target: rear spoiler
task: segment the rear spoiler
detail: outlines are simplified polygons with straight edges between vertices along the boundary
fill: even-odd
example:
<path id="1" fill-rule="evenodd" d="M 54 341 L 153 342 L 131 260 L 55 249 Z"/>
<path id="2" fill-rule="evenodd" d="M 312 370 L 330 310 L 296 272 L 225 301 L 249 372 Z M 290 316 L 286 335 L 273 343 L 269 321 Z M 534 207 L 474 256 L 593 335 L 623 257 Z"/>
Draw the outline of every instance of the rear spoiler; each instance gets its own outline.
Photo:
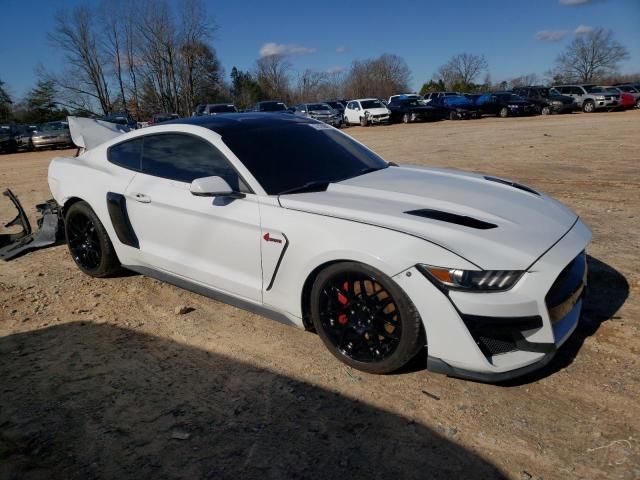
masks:
<path id="1" fill-rule="evenodd" d="M 89 150 L 130 130 L 127 126 L 108 122 L 102 120 L 79 117 L 69 116 L 67 118 L 71 137 L 74 144 L 80 149 Z"/>

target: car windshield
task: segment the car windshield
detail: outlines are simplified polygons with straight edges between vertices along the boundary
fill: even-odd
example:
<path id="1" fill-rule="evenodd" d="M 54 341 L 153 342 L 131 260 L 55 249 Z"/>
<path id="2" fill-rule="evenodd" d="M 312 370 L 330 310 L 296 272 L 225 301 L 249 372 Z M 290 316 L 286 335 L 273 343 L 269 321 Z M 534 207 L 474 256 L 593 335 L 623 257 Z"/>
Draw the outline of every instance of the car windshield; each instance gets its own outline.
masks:
<path id="1" fill-rule="evenodd" d="M 546 88 L 538 88 L 536 90 L 541 97 L 547 98 L 551 95 L 555 95 L 556 94 L 552 89 Z"/>
<path id="2" fill-rule="evenodd" d="M 327 184 L 358 176 L 367 172 L 388 167 L 386 161 L 348 136 L 331 127 L 321 124 L 302 122 L 275 122 L 250 128 L 234 129 L 220 132 L 224 142 L 242 162 L 269 195 L 277 195 L 287 191 L 301 189 L 307 186 Z"/>
<path id="3" fill-rule="evenodd" d="M 385 108 L 383 104 L 378 100 L 365 100 L 360 102 L 362 106 L 363 109 L 374 108 Z"/>
<path id="4" fill-rule="evenodd" d="M 330 110 L 330 107 L 328 105 L 324 104 L 309 104 L 308 106 L 308 110 L 311 111 L 318 111 L 318 110 L 322 111 L 326 111 Z"/>
<path id="5" fill-rule="evenodd" d="M 263 103 L 259 105 L 259 110 L 267 112 L 268 111 L 282 111 L 287 110 L 287 108 L 285 104 L 281 102 L 266 102 L 268 103 Z"/>
<path id="6" fill-rule="evenodd" d="M 586 92 L 589 93 L 597 93 L 602 91 L 602 88 L 594 85 L 584 85 L 583 87 Z"/>
<path id="7" fill-rule="evenodd" d="M 339 109 L 344 108 L 339 102 L 326 102 L 328 105 L 335 109 Z"/>
<path id="8" fill-rule="evenodd" d="M 42 125 L 41 124 L 40 130 L 43 131 L 63 131 L 68 129 L 67 125 L 61 122 L 54 122 L 50 123 L 46 123 Z"/>

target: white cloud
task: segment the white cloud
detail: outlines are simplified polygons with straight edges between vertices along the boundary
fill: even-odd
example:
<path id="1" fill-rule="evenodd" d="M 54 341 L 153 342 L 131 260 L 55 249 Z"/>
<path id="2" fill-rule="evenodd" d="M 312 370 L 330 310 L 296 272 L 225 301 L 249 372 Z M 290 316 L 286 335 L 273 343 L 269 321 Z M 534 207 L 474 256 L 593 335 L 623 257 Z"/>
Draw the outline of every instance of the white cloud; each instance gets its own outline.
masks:
<path id="1" fill-rule="evenodd" d="M 341 46 L 343 45 L 336 47 L 336 50 L 335 48 L 336 53 L 344 53 L 349 49 L 345 46 Z"/>
<path id="2" fill-rule="evenodd" d="M 269 42 L 262 45 L 260 49 L 260 56 L 265 57 L 275 55 L 291 56 L 298 55 L 302 55 L 314 53 L 318 50 L 314 48 L 303 47 L 291 44 L 278 44 L 273 42 Z"/>
<path id="3" fill-rule="evenodd" d="M 595 3 L 602 0 L 559 0 L 560 4 L 572 6 L 589 4 L 590 3 Z"/>
<path id="4" fill-rule="evenodd" d="M 332 74 L 340 73 L 345 71 L 347 69 L 343 66 L 335 66 L 326 70 L 327 73 Z"/>
<path id="5" fill-rule="evenodd" d="M 587 34 L 592 32 L 595 30 L 594 27 L 584 25 L 580 25 L 574 30 L 574 34 L 577 35 Z"/>
<path id="6" fill-rule="evenodd" d="M 544 30 L 536 33 L 535 37 L 537 40 L 549 42 L 557 42 L 565 38 L 570 32 L 566 30 Z"/>

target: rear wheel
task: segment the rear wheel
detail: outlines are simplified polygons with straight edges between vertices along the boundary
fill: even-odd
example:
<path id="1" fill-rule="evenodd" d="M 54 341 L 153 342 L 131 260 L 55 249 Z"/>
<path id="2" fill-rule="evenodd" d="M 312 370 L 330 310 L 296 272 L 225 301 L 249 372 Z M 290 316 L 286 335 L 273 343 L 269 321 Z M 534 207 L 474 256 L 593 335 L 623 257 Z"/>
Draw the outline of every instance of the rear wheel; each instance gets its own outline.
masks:
<path id="1" fill-rule="evenodd" d="M 348 127 L 350 125 L 346 115 L 344 115 L 343 120 L 343 125 L 344 127 Z"/>
<path id="2" fill-rule="evenodd" d="M 366 372 L 382 374 L 397 370 L 410 361 L 425 344 L 420 317 L 412 302 L 396 283 L 383 273 L 371 267 L 353 262 L 345 262 L 329 266 L 319 274 L 314 283 L 311 294 L 311 312 L 314 326 L 325 345 L 336 358 L 353 367 Z"/>
<path id="3" fill-rule="evenodd" d="M 593 113 L 595 109 L 595 105 L 593 101 L 588 100 L 583 103 L 583 112 L 588 113 Z"/>
<path id="4" fill-rule="evenodd" d="M 450 111 L 449 115 L 449 119 L 452 120 L 457 120 L 458 118 L 457 113 L 454 111 Z"/>
<path id="5" fill-rule="evenodd" d="M 410 123 L 411 119 L 411 115 L 408 113 L 404 113 L 403 117 L 402 118 L 403 123 L 407 124 Z"/>
<path id="6" fill-rule="evenodd" d="M 80 201 L 70 206 L 65 215 L 65 233 L 69 250 L 77 266 L 85 273 L 94 277 L 102 277 L 110 275 L 119 269 L 120 265 L 116 253 L 105 229 L 95 213 L 86 202 Z"/>
<path id="7" fill-rule="evenodd" d="M 502 107 L 499 111 L 499 115 L 501 118 L 505 118 L 508 117 L 509 112 L 507 107 Z"/>

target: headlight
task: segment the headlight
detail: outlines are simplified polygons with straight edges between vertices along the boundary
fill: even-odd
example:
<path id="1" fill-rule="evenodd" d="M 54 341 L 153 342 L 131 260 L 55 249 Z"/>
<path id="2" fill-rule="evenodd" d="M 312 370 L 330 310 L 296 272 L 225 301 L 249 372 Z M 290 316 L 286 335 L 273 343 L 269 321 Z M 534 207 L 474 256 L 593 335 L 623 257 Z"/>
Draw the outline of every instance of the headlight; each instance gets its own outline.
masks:
<path id="1" fill-rule="evenodd" d="M 595 99 L 598 100 L 605 100 L 605 97 L 603 96 L 596 96 Z"/>
<path id="2" fill-rule="evenodd" d="M 560 101 L 552 101 L 551 103 L 554 105 L 562 105 L 562 102 Z"/>
<path id="3" fill-rule="evenodd" d="M 364 111 L 364 115 L 367 116 L 371 115 L 370 114 L 369 111 Z"/>
<path id="4" fill-rule="evenodd" d="M 510 289 L 521 277 L 524 272 L 520 271 L 488 270 L 484 271 L 464 270 L 420 264 L 418 268 L 424 275 L 433 280 L 438 284 L 449 289 L 469 291 L 472 292 L 489 292 L 504 291 Z"/>
<path id="5" fill-rule="evenodd" d="M 520 105 L 511 104 L 507 106 L 509 107 L 507 108 L 518 108 L 519 106 Z"/>

